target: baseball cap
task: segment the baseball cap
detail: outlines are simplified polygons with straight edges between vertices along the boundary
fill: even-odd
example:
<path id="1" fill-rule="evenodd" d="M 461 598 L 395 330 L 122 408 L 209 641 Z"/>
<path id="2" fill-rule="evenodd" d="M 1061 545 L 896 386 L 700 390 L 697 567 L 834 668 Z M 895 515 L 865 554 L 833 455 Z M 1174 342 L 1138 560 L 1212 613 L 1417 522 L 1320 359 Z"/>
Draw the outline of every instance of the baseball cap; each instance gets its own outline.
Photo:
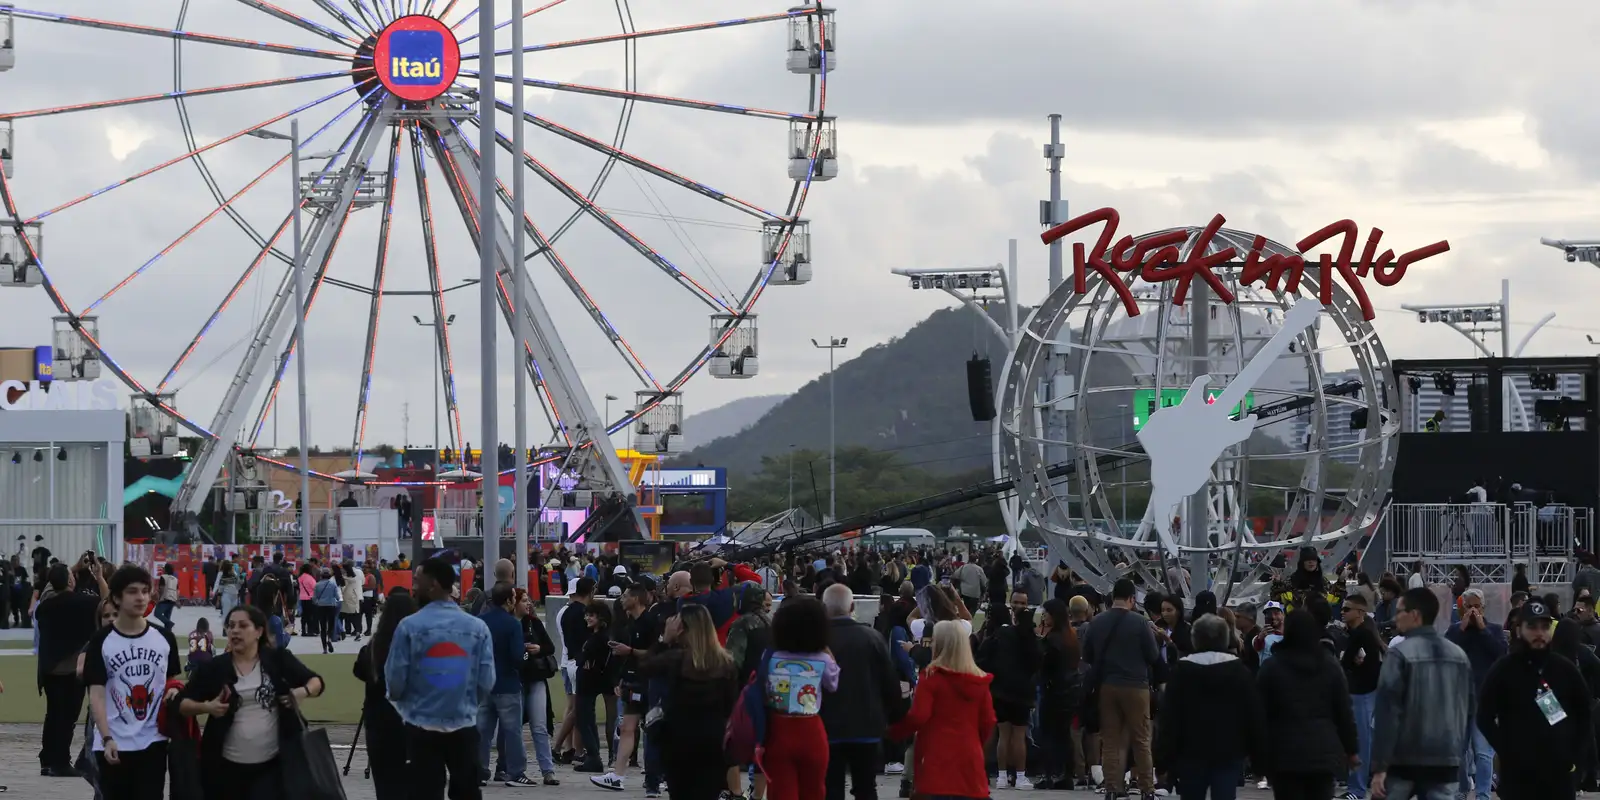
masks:
<path id="1" fill-rule="evenodd" d="M 1284 611 L 1284 607 L 1283 604 L 1277 601 L 1269 601 L 1263 608 L 1263 612 L 1273 610 Z"/>
<path id="2" fill-rule="evenodd" d="M 1534 600 L 1527 603 L 1518 611 L 1518 617 L 1523 620 L 1545 620 L 1554 621 L 1556 617 L 1543 601 Z"/>
<path id="3" fill-rule="evenodd" d="M 627 567 L 624 565 L 619 564 L 613 568 L 613 575 L 626 575 L 628 572 Z"/>

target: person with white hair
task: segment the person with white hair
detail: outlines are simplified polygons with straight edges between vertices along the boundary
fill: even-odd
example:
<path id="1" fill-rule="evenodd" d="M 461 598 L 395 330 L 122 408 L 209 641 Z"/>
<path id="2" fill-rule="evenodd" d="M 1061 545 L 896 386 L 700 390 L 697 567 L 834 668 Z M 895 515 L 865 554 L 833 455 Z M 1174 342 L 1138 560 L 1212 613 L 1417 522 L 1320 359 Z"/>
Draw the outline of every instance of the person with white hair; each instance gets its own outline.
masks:
<path id="1" fill-rule="evenodd" d="M 840 670 L 838 689 L 822 707 L 821 716 L 830 743 L 826 784 L 828 800 L 843 800 L 847 773 L 856 800 L 875 800 L 881 742 L 888 725 L 903 716 L 905 711 L 897 673 L 890 658 L 884 637 L 868 625 L 853 619 L 854 597 L 847 586 L 835 583 L 823 592 L 822 601 L 829 620 L 829 647 Z"/>

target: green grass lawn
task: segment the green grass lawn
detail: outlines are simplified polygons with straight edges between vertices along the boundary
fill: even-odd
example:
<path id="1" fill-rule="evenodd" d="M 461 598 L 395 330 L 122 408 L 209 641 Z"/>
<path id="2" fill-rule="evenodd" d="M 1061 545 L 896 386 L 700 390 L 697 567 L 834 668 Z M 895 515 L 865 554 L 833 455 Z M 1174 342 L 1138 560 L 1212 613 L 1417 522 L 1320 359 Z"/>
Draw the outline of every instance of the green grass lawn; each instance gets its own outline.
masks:
<path id="1" fill-rule="evenodd" d="M 305 654 L 299 658 L 323 678 L 327 686 L 324 695 L 305 702 L 304 711 L 308 719 L 315 722 L 338 724 L 355 724 L 360 718 L 365 686 L 352 675 L 353 655 L 337 655 Z M 38 723 L 45 718 L 45 702 L 36 689 L 36 661 L 33 657 L 13 656 L 0 656 L 0 680 L 7 690 L 0 697 L 0 723 Z M 565 698 L 559 681 L 552 681 L 550 694 L 558 721 L 565 709 Z"/>

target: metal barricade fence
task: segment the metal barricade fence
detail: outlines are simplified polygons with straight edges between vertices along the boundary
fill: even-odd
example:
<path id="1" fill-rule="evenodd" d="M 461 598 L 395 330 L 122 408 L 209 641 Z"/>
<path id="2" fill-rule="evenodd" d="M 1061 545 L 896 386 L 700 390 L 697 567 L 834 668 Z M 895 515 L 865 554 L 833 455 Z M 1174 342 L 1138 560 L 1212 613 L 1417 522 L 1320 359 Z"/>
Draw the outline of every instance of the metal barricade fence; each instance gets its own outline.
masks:
<path id="1" fill-rule="evenodd" d="M 1422 561 L 1428 582 L 1448 581 L 1455 565 L 1465 566 L 1475 582 L 1509 581 L 1515 565 L 1523 565 L 1534 585 L 1570 581 L 1572 557 L 1577 550 L 1594 551 L 1596 540 L 1594 509 L 1553 505 L 1538 507 L 1528 503 L 1502 504 L 1483 503 L 1479 504 L 1390 504 L 1382 523 L 1392 569 L 1400 576 L 1409 575 Z"/>

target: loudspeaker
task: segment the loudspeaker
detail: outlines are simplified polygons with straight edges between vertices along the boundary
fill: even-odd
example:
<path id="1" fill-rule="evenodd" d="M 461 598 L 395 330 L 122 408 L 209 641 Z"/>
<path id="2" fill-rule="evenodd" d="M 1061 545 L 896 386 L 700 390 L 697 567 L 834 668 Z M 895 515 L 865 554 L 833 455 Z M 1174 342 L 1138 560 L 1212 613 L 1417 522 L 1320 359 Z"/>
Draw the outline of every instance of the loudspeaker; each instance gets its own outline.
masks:
<path id="1" fill-rule="evenodd" d="M 969 404 L 973 420 L 980 422 L 993 420 L 996 415 L 992 382 L 992 371 L 990 359 L 975 355 L 966 363 Z"/>
<path id="2" fill-rule="evenodd" d="M 1475 382 L 1468 386 L 1468 402 L 1471 431 L 1476 432 L 1489 432 L 1493 430 L 1490 417 L 1490 407 L 1487 385 Z"/>

